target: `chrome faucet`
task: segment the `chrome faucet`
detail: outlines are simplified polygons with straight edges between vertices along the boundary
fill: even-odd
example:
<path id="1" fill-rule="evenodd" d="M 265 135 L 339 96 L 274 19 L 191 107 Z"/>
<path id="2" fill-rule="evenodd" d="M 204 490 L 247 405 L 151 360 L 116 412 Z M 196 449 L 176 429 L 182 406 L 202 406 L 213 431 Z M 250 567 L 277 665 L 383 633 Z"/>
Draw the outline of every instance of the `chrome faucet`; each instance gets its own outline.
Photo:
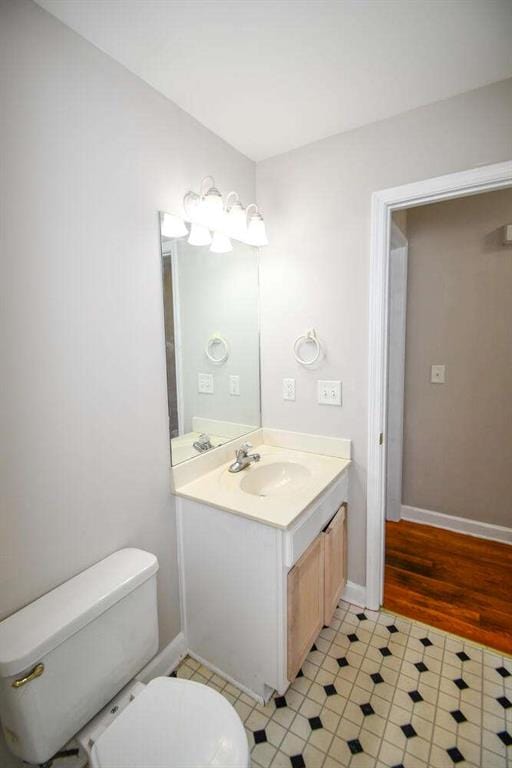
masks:
<path id="1" fill-rule="evenodd" d="M 201 433 L 198 440 L 193 443 L 193 447 L 200 453 L 208 451 L 214 447 L 211 442 L 209 435 L 205 433 Z"/>
<path id="2" fill-rule="evenodd" d="M 252 444 L 247 442 L 243 444 L 240 448 L 236 450 L 236 459 L 229 467 L 229 472 L 233 473 L 237 473 L 247 468 L 251 463 L 260 461 L 261 457 L 259 453 L 249 454 L 248 451 L 253 447 Z"/>

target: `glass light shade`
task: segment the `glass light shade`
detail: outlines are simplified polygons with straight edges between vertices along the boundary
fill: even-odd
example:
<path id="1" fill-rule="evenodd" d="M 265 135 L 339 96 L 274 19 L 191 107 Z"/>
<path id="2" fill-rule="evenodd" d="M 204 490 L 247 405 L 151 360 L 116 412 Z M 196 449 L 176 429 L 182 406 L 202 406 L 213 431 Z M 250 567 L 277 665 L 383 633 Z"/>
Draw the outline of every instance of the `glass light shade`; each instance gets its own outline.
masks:
<path id="1" fill-rule="evenodd" d="M 230 239 L 224 232 L 214 231 L 213 238 L 210 250 L 215 253 L 227 253 L 232 251 L 232 244 Z"/>
<path id="2" fill-rule="evenodd" d="M 247 234 L 246 213 L 241 203 L 237 201 L 230 208 L 225 217 L 225 227 L 231 237 L 240 240 L 244 240 Z"/>
<path id="3" fill-rule="evenodd" d="M 261 214 L 257 213 L 250 216 L 247 228 L 247 234 L 245 240 L 248 244 L 259 247 L 268 245 L 268 239 L 266 233 L 265 223 Z"/>
<path id="4" fill-rule="evenodd" d="M 165 213 L 163 216 L 161 229 L 163 237 L 172 238 L 177 238 L 185 236 L 188 234 L 188 230 L 183 219 L 177 215 Z"/>
<path id="5" fill-rule="evenodd" d="M 189 237 L 187 242 L 192 245 L 198 246 L 209 245 L 212 241 L 211 234 L 207 227 L 201 224 L 196 223 L 192 223 Z"/>
<path id="6" fill-rule="evenodd" d="M 201 208 L 201 217 L 205 224 L 211 229 L 216 229 L 221 225 L 224 211 L 222 195 L 216 187 L 211 187 L 202 199 Z"/>

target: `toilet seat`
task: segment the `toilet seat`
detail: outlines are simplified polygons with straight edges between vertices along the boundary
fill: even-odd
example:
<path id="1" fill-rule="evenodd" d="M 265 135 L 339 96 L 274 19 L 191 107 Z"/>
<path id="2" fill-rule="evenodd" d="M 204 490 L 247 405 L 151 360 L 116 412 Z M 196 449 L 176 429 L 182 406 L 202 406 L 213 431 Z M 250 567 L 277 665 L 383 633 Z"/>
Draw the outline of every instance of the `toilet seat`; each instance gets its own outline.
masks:
<path id="1" fill-rule="evenodd" d="M 236 711 L 222 695 L 202 684 L 175 678 L 160 677 L 152 680 L 125 710 L 111 723 L 94 744 L 90 754 L 92 768 L 205 768 L 209 766 L 221 768 L 247 768 L 249 764 L 248 743 L 244 728 Z"/>

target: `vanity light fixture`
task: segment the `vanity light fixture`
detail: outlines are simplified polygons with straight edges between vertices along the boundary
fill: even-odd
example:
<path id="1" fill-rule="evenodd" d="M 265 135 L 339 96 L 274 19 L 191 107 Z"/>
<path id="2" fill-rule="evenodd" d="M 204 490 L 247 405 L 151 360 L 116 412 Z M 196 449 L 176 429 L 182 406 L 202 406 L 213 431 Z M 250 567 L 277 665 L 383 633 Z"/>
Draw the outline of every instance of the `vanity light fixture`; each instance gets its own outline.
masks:
<path id="1" fill-rule="evenodd" d="M 199 246 L 209 245 L 212 241 L 212 237 L 208 228 L 202 224 L 196 223 L 192 223 L 190 233 L 187 242 L 192 245 Z"/>
<path id="2" fill-rule="evenodd" d="M 179 238 L 188 235 L 188 230 L 183 219 L 175 214 L 164 213 L 162 220 L 162 236 L 169 238 Z"/>
<path id="3" fill-rule="evenodd" d="M 258 246 L 264 246 L 268 245 L 268 240 L 264 220 L 256 204 L 252 203 L 248 207 L 246 212 L 247 216 L 247 232 L 246 241 L 249 245 Z M 254 207 L 254 212 L 250 211 Z"/>
<path id="4" fill-rule="evenodd" d="M 211 252 L 220 254 L 227 253 L 232 251 L 232 244 L 230 239 L 228 235 L 223 232 L 216 230 L 213 235 L 212 243 L 210 248 Z"/>
<path id="5" fill-rule="evenodd" d="M 180 237 L 186 234 L 185 222 L 190 222 L 191 226 L 188 244 L 201 246 L 212 244 L 211 251 L 218 253 L 225 253 L 232 250 L 231 239 L 255 246 L 269 245 L 267 237 L 263 217 L 257 205 L 253 203 L 244 209 L 238 193 L 233 191 L 228 194 L 225 202 L 212 176 L 207 176 L 201 181 L 198 193 L 191 190 L 185 194 L 183 202 L 185 221 L 175 214 L 166 214 L 172 224 L 162 225 L 162 233 L 168 237 Z M 177 231 L 175 235 L 167 234 L 167 231 Z"/>

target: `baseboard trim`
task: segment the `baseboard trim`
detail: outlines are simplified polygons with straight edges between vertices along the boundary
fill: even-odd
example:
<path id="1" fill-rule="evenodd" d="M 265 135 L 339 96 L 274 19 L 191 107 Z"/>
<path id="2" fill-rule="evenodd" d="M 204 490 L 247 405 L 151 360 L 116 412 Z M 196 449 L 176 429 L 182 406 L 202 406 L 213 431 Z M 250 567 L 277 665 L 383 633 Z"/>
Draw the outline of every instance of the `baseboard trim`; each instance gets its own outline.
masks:
<path id="1" fill-rule="evenodd" d="M 424 509 L 406 505 L 401 505 L 401 519 L 422 524 L 428 525 L 466 534 L 471 536 L 512 544 L 512 528 L 481 522 Z"/>
<path id="2" fill-rule="evenodd" d="M 224 671 L 216 666 L 193 651 L 188 648 L 188 655 L 207 668 L 241 690 L 259 703 L 263 705 L 267 703 L 262 696 L 257 694 L 249 688 L 235 679 Z"/>
<path id="3" fill-rule="evenodd" d="M 347 581 L 342 596 L 342 600 L 360 607 L 366 607 L 366 587 L 349 581 Z"/>
<path id="4" fill-rule="evenodd" d="M 147 683 L 155 677 L 168 675 L 179 663 L 185 656 L 187 652 L 184 633 L 180 632 L 177 636 L 154 657 L 137 675 L 135 679 L 145 683 Z"/>

